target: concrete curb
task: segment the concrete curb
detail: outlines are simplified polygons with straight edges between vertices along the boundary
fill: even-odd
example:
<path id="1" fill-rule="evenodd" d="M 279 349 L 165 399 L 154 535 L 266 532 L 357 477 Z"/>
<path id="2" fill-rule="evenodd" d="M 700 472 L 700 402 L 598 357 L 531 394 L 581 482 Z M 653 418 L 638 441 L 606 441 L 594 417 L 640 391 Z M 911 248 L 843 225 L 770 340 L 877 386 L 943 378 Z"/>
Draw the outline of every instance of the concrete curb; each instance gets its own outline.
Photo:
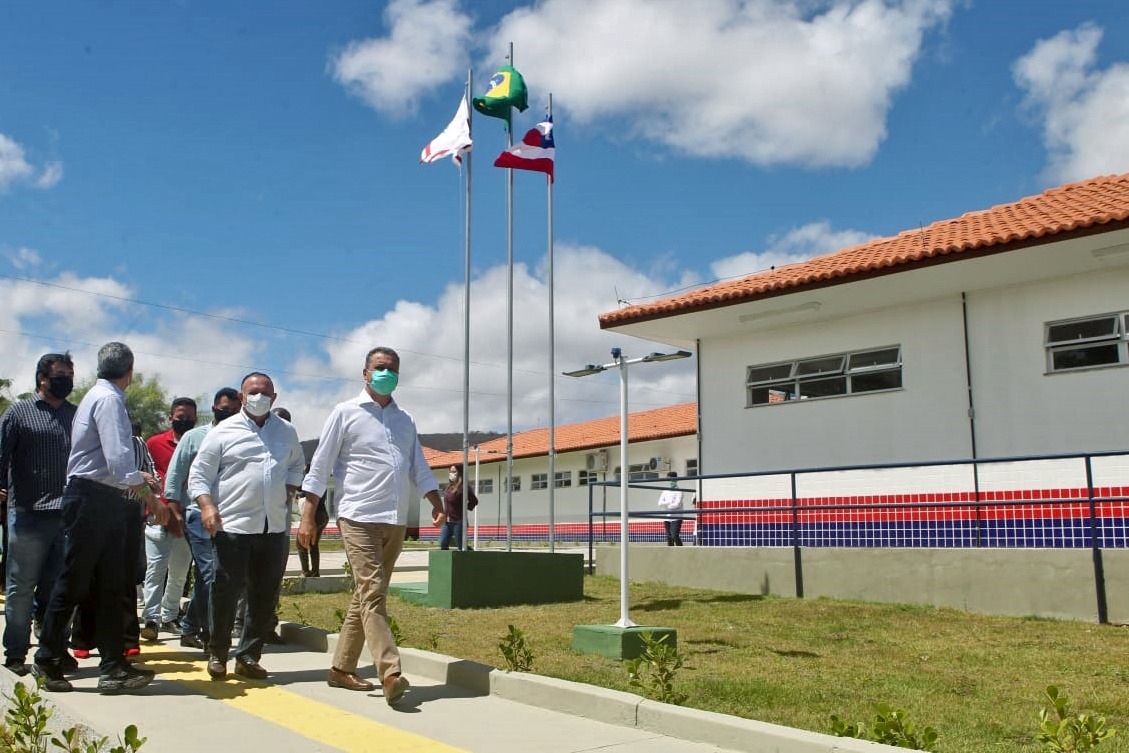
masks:
<path id="1" fill-rule="evenodd" d="M 633 694 L 560 679 L 508 671 L 419 649 L 401 647 L 401 665 L 408 676 L 413 674 L 460 687 L 480 695 L 487 695 L 610 724 L 635 728 L 684 740 L 707 743 L 730 750 L 748 753 L 876 753 L 900 749 L 867 741 L 843 738 L 711 712 L 656 702 Z M 284 623 L 279 627 L 287 641 L 318 651 L 331 650 L 338 637 L 316 628 Z"/>

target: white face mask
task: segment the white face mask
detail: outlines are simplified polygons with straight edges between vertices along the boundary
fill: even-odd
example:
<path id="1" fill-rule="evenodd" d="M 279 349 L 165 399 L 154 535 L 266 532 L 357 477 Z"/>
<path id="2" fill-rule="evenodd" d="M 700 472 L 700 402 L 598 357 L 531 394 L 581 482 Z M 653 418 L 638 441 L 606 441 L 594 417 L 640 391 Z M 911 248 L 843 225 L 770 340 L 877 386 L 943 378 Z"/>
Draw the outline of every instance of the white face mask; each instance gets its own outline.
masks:
<path id="1" fill-rule="evenodd" d="M 257 394 L 255 395 L 247 395 L 244 399 L 244 407 L 247 413 L 253 417 L 261 417 L 269 413 L 272 397 L 265 394 Z"/>
<path id="2" fill-rule="evenodd" d="M 453 472 L 449 472 L 449 482 L 452 483 L 456 482 L 458 479 L 458 474 Z"/>

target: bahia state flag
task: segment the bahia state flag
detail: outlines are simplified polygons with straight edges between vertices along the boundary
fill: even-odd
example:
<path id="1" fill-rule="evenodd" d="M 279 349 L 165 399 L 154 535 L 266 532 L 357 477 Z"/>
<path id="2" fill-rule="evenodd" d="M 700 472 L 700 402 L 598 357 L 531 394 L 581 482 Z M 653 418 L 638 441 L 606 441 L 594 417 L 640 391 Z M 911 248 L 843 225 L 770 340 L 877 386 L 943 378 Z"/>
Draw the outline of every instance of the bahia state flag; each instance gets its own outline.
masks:
<path id="1" fill-rule="evenodd" d="M 471 151 L 473 143 L 470 132 L 469 114 L 465 94 L 461 99 L 455 116 L 442 132 L 424 147 L 420 156 L 420 163 L 431 163 L 443 157 L 450 156 L 457 166 L 462 164 L 462 154 Z"/>
<path id="2" fill-rule="evenodd" d="M 554 142 L 552 117 L 550 116 L 526 133 L 521 142 L 502 152 L 493 164 L 498 167 L 544 172 L 548 175 L 550 182 L 554 181 L 555 146 Z"/>
<path id="3" fill-rule="evenodd" d="M 522 75 L 511 66 L 503 66 L 491 78 L 484 94 L 473 98 L 474 109 L 485 115 L 510 121 L 512 107 L 516 107 L 520 112 L 527 109 L 527 90 Z"/>

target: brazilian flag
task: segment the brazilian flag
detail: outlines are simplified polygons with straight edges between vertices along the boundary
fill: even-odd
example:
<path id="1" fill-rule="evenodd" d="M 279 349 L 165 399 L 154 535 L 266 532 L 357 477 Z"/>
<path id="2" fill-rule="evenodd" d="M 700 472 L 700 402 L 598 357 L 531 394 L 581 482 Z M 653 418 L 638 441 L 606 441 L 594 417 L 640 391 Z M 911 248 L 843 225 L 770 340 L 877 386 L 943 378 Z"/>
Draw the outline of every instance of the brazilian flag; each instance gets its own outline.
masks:
<path id="1" fill-rule="evenodd" d="M 488 116 L 502 119 L 509 122 L 511 117 L 511 108 L 515 107 L 521 112 L 527 109 L 528 94 L 522 75 L 511 66 L 503 66 L 491 77 L 484 95 L 473 97 L 473 106 L 479 112 Z"/>

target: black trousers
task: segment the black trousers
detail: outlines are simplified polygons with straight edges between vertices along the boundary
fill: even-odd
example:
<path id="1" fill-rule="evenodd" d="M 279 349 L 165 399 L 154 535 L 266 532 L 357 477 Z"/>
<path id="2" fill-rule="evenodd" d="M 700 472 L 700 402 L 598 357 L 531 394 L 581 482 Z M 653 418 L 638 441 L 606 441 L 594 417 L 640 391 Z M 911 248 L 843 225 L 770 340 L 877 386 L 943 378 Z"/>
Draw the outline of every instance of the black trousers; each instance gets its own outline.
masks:
<path id="1" fill-rule="evenodd" d="M 73 477 L 68 482 L 63 495 L 63 515 L 66 534 L 63 571 L 53 590 L 45 615 L 40 641 L 34 660 L 40 663 L 54 663 L 65 653 L 70 619 L 76 607 L 89 596 L 93 596 L 95 607 L 95 640 L 100 656 L 100 669 L 107 673 L 123 660 L 122 597 L 126 584 L 127 567 L 124 549 L 129 537 L 129 517 L 136 513 L 137 506 L 115 488 Z"/>
<path id="2" fill-rule="evenodd" d="M 229 656 L 237 599 L 246 587 L 246 617 L 235 657 L 260 660 L 265 636 L 272 629 L 276 597 L 285 569 L 283 554 L 289 549 L 289 532 L 250 534 L 230 533 L 220 530 L 212 538 L 215 570 L 209 609 L 210 642 L 209 649 L 215 658 L 226 662 Z"/>

